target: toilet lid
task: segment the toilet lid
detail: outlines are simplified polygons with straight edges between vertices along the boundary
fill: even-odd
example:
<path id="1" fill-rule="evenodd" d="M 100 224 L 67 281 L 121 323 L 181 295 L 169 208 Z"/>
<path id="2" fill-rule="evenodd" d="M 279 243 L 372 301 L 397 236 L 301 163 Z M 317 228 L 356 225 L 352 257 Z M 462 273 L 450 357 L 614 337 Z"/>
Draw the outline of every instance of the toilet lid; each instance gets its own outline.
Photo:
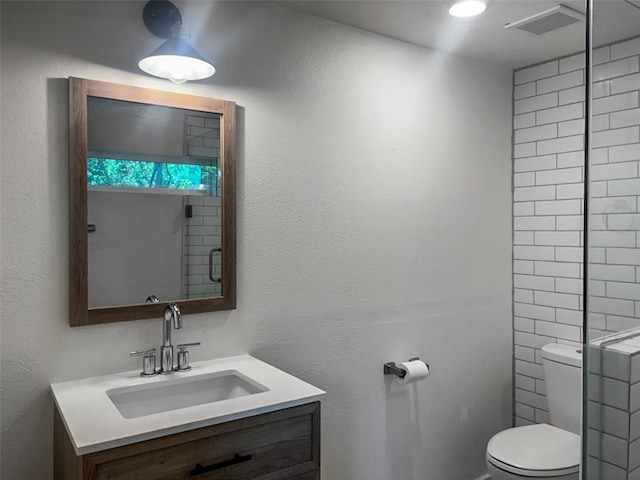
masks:
<path id="1" fill-rule="evenodd" d="M 495 460 L 494 465 L 513 473 L 526 473 L 530 476 L 545 476 L 572 473 L 578 470 L 580 459 L 580 436 L 575 434 L 547 424 L 538 424 L 513 428 L 500 432 L 492 437 L 487 446 L 487 454 L 490 461 Z"/>

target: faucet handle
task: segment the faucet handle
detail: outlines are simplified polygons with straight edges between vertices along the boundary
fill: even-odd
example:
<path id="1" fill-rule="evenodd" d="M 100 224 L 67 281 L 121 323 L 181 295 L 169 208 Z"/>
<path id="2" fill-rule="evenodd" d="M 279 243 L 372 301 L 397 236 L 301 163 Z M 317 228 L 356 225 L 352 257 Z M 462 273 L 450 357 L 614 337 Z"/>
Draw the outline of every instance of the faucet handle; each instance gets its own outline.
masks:
<path id="1" fill-rule="evenodd" d="M 189 354 L 188 347 L 196 346 L 200 346 L 202 344 L 199 342 L 195 342 L 193 343 L 179 344 L 175 347 L 178 349 L 178 362 L 177 371 L 187 371 L 191 370 L 191 366 L 189 364 Z"/>
<path id="2" fill-rule="evenodd" d="M 155 356 L 156 348 L 149 349 L 131 352 L 130 355 L 131 356 L 143 355 L 143 369 L 139 376 L 148 377 L 157 375 L 155 368 L 155 363 L 156 359 Z"/>

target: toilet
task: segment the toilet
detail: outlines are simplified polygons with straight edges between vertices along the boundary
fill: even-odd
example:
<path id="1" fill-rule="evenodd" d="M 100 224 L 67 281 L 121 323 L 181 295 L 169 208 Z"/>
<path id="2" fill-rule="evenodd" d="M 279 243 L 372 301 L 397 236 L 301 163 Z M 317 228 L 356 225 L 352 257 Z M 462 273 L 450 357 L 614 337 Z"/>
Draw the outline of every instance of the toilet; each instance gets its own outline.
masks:
<path id="1" fill-rule="evenodd" d="M 543 367 L 546 386 L 550 424 L 538 424 L 511 428 L 498 433 L 491 438 L 487 445 L 486 458 L 487 468 L 492 480 L 521 480 L 525 479 L 578 480 L 579 476 L 580 450 L 581 374 L 582 353 L 574 347 L 556 344 L 549 344 L 542 347 Z"/>

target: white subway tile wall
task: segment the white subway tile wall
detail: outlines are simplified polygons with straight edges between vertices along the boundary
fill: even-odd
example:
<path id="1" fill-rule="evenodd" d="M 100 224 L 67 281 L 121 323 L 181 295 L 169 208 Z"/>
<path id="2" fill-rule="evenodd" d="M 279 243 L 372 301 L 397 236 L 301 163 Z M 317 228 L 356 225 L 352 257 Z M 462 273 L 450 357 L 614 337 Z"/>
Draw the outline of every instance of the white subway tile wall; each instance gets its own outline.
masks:
<path id="1" fill-rule="evenodd" d="M 183 298 L 194 299 L 221 295 L 221 284 L 218 280 L 222 278 L 221 254 L 216 251 L 210 256 L 212 250 L 221 246 L 221 196 L 184 196 L 184 206 L 191 205 L 193 213 L 191 217 L 185 219 L 184 237 L 183 284 Z M 211 281 L 210 272 L 212 277 L 217 281 Z M 211 260 L 212 266 L 208 265 Z"/>
<path id="2" fill-rule="evenodd" d="M 514 300 L 515 412 L 517 425 L 548 421 L 540 348 L 547 343 L 580 344 L 581 334 L 583 221 L 585 54 L 578 54 L 517 71 L 514 75 Z M 640 124 L 640 38 L 597 49 L 594 55 L 594 87 L 591 190 L 591 324 L 593 337 L 640 326 Z M 640 409 L 640 388 L 624 377 L 620 383 L 612 383 L 619 373 L 614 373 L 613 379 L 607 379 L 607 397 L 603 400 L 592 398 L 593 407 L 602 415 L 601 402 L 607 405 L 607 434 L 594 435 L 613 474 L 639 467 L 628 462 L 631 448 L 640 450 L 640 410 L 634 419 L 637 440 L 628 449 L 616 447 L 628 441 L 629 414 Z M 630 388 L 638 390 L 638 404 L 633 410 L 623 405 Z M 614 361 L 608 369 L 618 372 Z"/>
<path id="3" fill-rule="evenodd" d="M 633 323 L 627 324 L 628 332 L 601 338 L 589 345 L 589 380 L 588 385 L 589 413 L 588 454 L 589 452 L 588 480 L 602 480 L 617 479 L 626 480 L 639 478 L 640 468 L 640 331 L 637 327 L 637 319 L 631 319 Z M 531 416 L 527 412 L 526 419 Z"/>
<path id="4" fill-rule="evenodd" d="M 185 219 L 183 246 L 183 287 L 182 298 L 190 299 L 217 296 L 221 296 L 221 285 L 222 269 L 220 252 L 215 250 L 221 246 L 221 185 L 216 180 L 213 195 L 184 196 L 183 201 L 184 207 L 191 206 L 192 216 Z M 219 118 L 211 118 L 207 116 L 187 115 L 185 119 L 185 155 L 188 156 L 218 159 L 220 148 L 220 125 Z"/>

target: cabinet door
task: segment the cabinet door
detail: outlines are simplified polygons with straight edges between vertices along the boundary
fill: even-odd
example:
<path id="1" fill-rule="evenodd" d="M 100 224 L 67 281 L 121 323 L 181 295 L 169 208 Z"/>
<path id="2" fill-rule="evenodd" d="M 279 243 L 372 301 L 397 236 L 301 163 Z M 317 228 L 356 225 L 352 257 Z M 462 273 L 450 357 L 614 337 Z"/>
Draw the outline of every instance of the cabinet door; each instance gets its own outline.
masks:
<path id="1" fill-rule="evenodd" d="M 317 480 L 317 476 L 306 476 L 319 469 L 319 404 L 311 404 L 161 438 L 86 456 L 87 480 L 282 480 L 288 479 L 303 480 Z"/>
<path id="2" fill-rule="evenodd" d="M 210 480 L 241 480 L 253 478 L 280 470 L 311 460 L 311 424 L 309 416 L 301 416 L 264 425 L 185 443 L 129 457 L 114 460 L 97 466 L 95 475 L 91 478 L 98 480 L 178 480 L 195 478 Z"/>

